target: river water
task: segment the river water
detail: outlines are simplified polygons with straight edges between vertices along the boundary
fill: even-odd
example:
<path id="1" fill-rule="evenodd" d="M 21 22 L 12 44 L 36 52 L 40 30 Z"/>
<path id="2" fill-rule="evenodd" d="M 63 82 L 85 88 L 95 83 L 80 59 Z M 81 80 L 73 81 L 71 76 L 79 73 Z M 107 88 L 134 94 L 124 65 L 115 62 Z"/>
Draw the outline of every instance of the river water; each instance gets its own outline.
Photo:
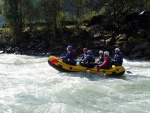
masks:
<path id="1" fill-rule="evenodd" d="M 87 72 L 71 73 L 63 73 L 59 72 L 48 65 L 47 61 L 48 57 L 39 57 L 19 55 L 13 55 L 1 54 L 0 57 L 0 113 L 150 113 L 150 61 L 140 61 L 136 60 L 132 61 L 130 60 L 124 59 L 124 67 L 129 71 L 133 73 L 131 74 L 126 73 L 120 78 L 109 78 L 102 75 L 92 75 Z"/>

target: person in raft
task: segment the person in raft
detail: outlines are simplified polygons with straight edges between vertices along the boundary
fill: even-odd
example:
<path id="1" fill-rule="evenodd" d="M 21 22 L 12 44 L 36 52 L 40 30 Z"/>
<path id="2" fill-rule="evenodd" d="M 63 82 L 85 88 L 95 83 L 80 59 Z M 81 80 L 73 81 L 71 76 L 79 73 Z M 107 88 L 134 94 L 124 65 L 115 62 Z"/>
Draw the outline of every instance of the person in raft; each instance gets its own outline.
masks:
<path id="1" fill-rule="evenodd" d="M 83 48 L 83 54 L 81 60 L 81 61 L 85 59 L 86 58 L 88 49 L 87 48 Z"/>
<path id="2" fill-rule="evenodd" d="M 87 53 L 87 57 L 86 55 L 85 59 L 83 59 L 80 63 L 80 65 L 85 67 L 92 68 L 95 66 L 95 59 L 92 53 L 92 50 L 88 50 Z"/>
<path id="3" fill-rule="evenodd" d="M 111 59 L 109 55 L 109 53 L 110 52 L 106 51 L 104 53 L 104 62 L 100 65 L 97 66 L 97 70 L 104 69 L 110 69 L 111 67 Z"/>
<path id="4" fill-rule="evenodd" d="M 99 52 L 99 57 L 97 63 L 99 65 L 103 63 L 104 61 L 104 53 L 101 49 Z"/>
<path id="5" fill-rule="evenodd" d="M 73 50 L 73 46 L 69 45 L 67 48 L 67 52 L 66 56 L 65 56 L 61 58 L 63 62 L 67 63 L 65 64 L 76 65 L 77 61 L 76 63 L 77 56 L 77 52 L 76 54 L 75 50 Z"/>
<path id="6" fill-rule="evenodd" d="M 121 66 L 123 62 L 123 54 L 121 53 L 119 48 L 116 48 L 115 50 L 115 54 L 114 59 L 111 64 L 117 66 Z"/>
<path id="7" fill-rule="evenodd" d="M 82 54 L 81 59 L 79 63 L 80 63 L 86 58 L 88 49 L 87 48 L 83 48 L 83 56 Z"/>

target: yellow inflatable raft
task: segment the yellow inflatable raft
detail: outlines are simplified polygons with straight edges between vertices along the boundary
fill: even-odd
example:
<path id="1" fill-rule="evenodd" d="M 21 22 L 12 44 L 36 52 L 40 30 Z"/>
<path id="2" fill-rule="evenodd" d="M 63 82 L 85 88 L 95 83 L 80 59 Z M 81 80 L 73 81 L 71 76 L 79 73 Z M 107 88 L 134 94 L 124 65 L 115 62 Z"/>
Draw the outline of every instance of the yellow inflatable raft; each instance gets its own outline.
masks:
<path id="1" fill-rule="evenodd" d="M 67 64 L 62 61 L 63 60 L 59 58 L 54 56 L 50 56 L 48 59 L 48 61 L 49 65 L 56 69 L 56 70 L 64 72 L 75 72 L 88 71 L 93 74 L 102 74 L 114 76 L 120 76 L 124 74 L 125 72 L 125 68 L 122 66 L 114 66 L 113 64 L 112 68 L 108 69 L 97 69 L 96 65 L 94 68 L 89 68 L 81 66 L 77 64 L 78 65 L 73 65 Z"/>

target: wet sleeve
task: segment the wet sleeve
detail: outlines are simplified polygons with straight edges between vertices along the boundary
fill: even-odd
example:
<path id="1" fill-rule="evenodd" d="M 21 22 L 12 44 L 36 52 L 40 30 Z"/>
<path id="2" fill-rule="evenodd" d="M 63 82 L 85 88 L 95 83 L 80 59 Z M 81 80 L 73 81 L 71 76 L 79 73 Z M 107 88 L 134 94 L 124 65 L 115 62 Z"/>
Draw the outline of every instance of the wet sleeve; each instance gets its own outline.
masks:
<path id="1" fill-rule="evenodd" d="M 68 52 L 65 57 L 61 58 L 65 60 L 66 60 L 70 58 L 71 54 L 72 53 Z"/>

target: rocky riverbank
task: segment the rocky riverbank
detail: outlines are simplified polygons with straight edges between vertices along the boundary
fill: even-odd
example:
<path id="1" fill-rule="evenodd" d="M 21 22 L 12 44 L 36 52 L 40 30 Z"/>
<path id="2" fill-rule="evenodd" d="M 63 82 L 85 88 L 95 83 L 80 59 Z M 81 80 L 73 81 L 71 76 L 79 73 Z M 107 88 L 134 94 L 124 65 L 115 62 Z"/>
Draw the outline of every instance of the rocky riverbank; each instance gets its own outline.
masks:
<path id="1" fill-rule="evenodd" d="M 48 56 L 53 55 L 60 56 L 66 53 L 66 46 L 72 44 L 80 56 L 81 53 L 82 55 L 82 48 L 86 47 L 92 50 L 93 50 L 94 56 L 99 56 L 98 51 L 101 50 L 105 50 L 109 51 L 111 56 L 115 55 L 114 54 L 114 48 L 119 47 L 124 55 L 125 58 L 132 59 L 150 59 L 150 53 L 149 49 L 150 41 L 150 36 L 148 35 L 145 37 L 139 37 L 143 35 L 144 34 L 137 35 L 137 33 L 133 35 L 116 33 L 115 31 L 111 32 L 105 31 L 101 32 L 97 32 L 93 30 L 91 30 L 95 32 L 93 35 L 91 31 L 87 31 L 87 29 L 82 30 L 82 32 L 75 34 L 73 30 L 65 28 L 66 29 L 61 29 L 55 38 L 55 39 L 59 39 L 61 37 L 65 37 L 62 39 L 57 41 L 53 41 L 51 37 L 49 37 L 53 35 L 48 35 L 44 38 L 41 37 L 46 36 L 46 34 L 41 35 L 41 33 L 36 34 L 37 38 L 33 41 L 34 40 L 29 40 L 33 36 L 30 34 L 26 35 L 28 40 L 25 41 L 21 43 L 21 44 L 17 46 L 13 46 L 7 43 L 3 44 L 1 42 L 0 49 L 2 55 L 2 53 L 13 54 L 27 55 L 42 56 Z M 11 37 L 5 36 L 5 37 L 1 35 L 1 39 L 6 38 L 5 40 L 11 40 Z M 138 37 L 133 37 L 133 36 L 137 36 Z"/>

